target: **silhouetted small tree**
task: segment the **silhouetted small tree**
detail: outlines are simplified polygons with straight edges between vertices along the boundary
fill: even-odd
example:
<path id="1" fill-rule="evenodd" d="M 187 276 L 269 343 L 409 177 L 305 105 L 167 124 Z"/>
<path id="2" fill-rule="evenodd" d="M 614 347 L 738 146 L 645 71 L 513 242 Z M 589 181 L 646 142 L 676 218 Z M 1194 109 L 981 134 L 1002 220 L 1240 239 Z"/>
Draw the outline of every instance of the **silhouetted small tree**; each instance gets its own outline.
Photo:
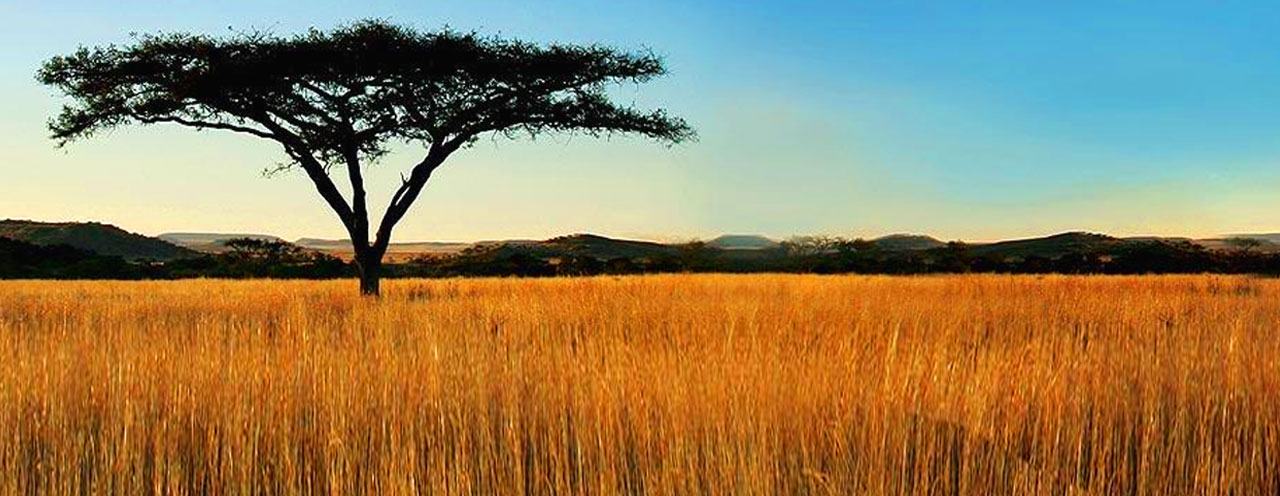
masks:
<path id="1" fill-rule="evenodd" d="M 1226 240 L 1226 244 L 1242 252 L 1247 255 L 1259 250 L 1264 244 L 1261 240 L 1253 238 L 1233 237 Z"/>
<path id="2" fill-rule="evenodd" d="M 58 88 L 73 100 L 50 124 L 54 138 L 62 144 L 123 125 L 169 123 L 195 128 L 225 130 L 279 143 L 290 160 L 282 168 L 301 167 L 350 235 L 363 294 L 378 294 L 383 259 L 394 229 L 420 194 L 431 175 L 450 155 L 485 135 L 537 135 L 545 132 L 632 133 L 675 144 L 695 136 L 686 122 L 660 110 L 649 112 L 613 103 L 607 92 L 612 83 L 643 83 L 666 73 L 662 60 L 649 52 L 631 53 L 597 45 L 539 45 L 446 30 L 425 33 L 380 21 L 364 21 L 328 32 L 314 31 L 288 38 L 257 32 L 223 38 L 186 34 L 143 35 L 130 45 L 87 48 L 48 60 L 38 74 L 39 81 Z M 394 193 L 379 223 L 370 224 L 363 168 L 387 154 L 390 143 L 420 144 L 424 150 Z M 330 173 L 343 169 L 351 190 L 349 199 L 339 190 Z"/>
<path id="3" fill-rule="evenodd" d="M 842 240 L 834 237 L 819 235 L 813 235 L 809 236 L 796 236 L 782 242 L 781 246 L 787 251 L 788 255 L 795 257 L 811 257 L 836 252 Z"/>
<path id="4" fill-rule="evenodd" d="M 694 241 L 677 245 L 677 260 L 678 270 L 692 272 L 706 271 L 712 268 L 713 259 L 717 249 L 702 241 Z"/>
<path id="5" fill-rule="evenodd" d="M 935 270 L 953 273 L 966 273 L 971 271 L 972 257 L 970 250 L 967 244 L 959 241 L 950 241 L 945 246 L 933 250 L 937 256 Z"/>
<path id="6" fill-rule="evenodd" d="M 293 244 L 284 241 L 249 238 L 234 238 L 224 242 L 223 245 L 229 250 L 232 257 L 249 260 L 262 260 L 274 262 L 297 258 L 301 253 L 301 248 Z"/>
<path id="7" fill-rule="evenodd" d="M 879 248 L 875 242 L 861 238 L 847 239 L 838 237 L 833 240 L 832 244 L 836 251 L 842 255 L 848 256 L 851 255 L 864 255 L 878 252 Z"/>

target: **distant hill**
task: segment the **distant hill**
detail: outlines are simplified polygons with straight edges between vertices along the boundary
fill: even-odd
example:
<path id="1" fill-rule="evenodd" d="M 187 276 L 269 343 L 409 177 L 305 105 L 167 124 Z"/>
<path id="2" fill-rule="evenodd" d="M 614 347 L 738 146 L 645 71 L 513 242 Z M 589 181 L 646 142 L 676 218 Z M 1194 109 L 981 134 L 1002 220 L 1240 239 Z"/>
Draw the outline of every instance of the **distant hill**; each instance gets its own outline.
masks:
<path id="1" fill-rule="evenodd" d="M 226 251 L 225 242 L 232 239 L 246 238 L 278 242 L 288 242 L 278 236 L 261 234 L 212 233 L 167 233 L 159 235 L 160 239 L 204 253 L 220 253 Z M 391 243 L 388 249 L 388 255 L 443 254 L 460 252 L 473 244 L 462 242 L 406 242 L 404 243 Z M 353 250 L 349 239 L 301 238 L 292 243 L 304 249 L 339 255 L 348 254 Z"/>
<path id="2" fill-rule="evenodd" d="M 473 245 L 472 243 L 462 242 L 407 242 L 397 243 L 393 242 L 388 247 L 388 254 L 442 254 L 459 252 Z M 352 248 L 350 240 L 346 239 L 337 240 L 310 238 L 300 238 L 294 243 L 304 248 L 328 252 L 349 252 Z"/>
<path id="3" fill-rule="evenodd" d="M 157 238 L 179 246 L 206 253 L 220 253 L 226 250 L 225 242 L 232 239 L 247 238 L 265 241 L 282 241 L 284 240 L 274 235 L 256 234 L 214 233 L 168 233 L 160 234 Z"/>
<path id="4" fill-rule="evenodd" d="M 1257 233 L 1253 234 L 1232 234 L 1224 235 L 1221 239 L 1241 238 L 1248 239 L 1253 239 L 1269 243 L 1280 245 L 1280 233 Z"/>
<path id="5" fill-rule="evenodd" d="M 624 240 L 614 239 L 592 234 L 576 234 L 549 239 L 535 245 L 538 249 L 558 251 L 567 254 L 587 256 L 604 259 L 622 257 L 645 257 L 676 254 L 679 250 L 675 246 L 645 241 Z"/>
<path id="6" fill-rule="evenodd" d="M 524 240 L 502 241 L 490 241 L 476 244 L 476 248 L 494 255 L 511 254 L 520 254 L 542 259 L 559 258 L 570 256 L 583 256 L 606 260 L 616 258 L 650 258 L 677 254 L 680 250 L 677 246 L 645 241 L 624 240 L 614 239 L 592 234 L 575 234 L 534 242 Z"/>
<path id="7" fill-rule="evenodd" d="M 1246 249 L 1257 252 L 1268 253 L 1280 253 L 1280 233 L 1268 233 L 1266 234 L 1234 234 L 1216 238 L 1194 240 L 1194 242 L 1209 249 L 1230 250 L 1237 250 Z M 1240 242 L 1246 240 L 1256 243 L 1249 246 Z"/>
<path id="8" fill-rule="evenodd" d="M 926 235 L 908 234 L 893 234 L 871 240 L 880 249 L 886 251 L 904 251 L 925 250 L 943 247 L 945 243 L 935 238 Z"/>
<path id="9" fill-rule="evenodd" d="M 755 250 L 775 248 L 779 246 L 779 242 L 761 235 L 732 235 L 726 234 L 713 239 L 707 242 L 707 245 L 716 248 L 727 250 Z"/>
<path id="10" fill-rule="evenodd" d="M 479 247 L 487 247 L 504 245 L 509 246 L 527 246 L 536 245 L 544 241 L 541 240 L 531 239 L 507 239 L 505 240 L 483 240 L 473 243 L 472 246 Z"/>
<path id="11" fill-rule="evenodd" d="M 350 250 L 352 247 L 349 239 L 338 239 L 300 238 L 294 242 L 299 246 L 320 250 Z"/>
<path id="12" fill-rule="evenodd" d="M 1122 241 L 1127 242 L 1187 242 L 1199 244 L 1209 241 L 1217 241 L 1215 240 L 1200 240 L 1187 237 L 1173 237 L 1151 236 L 1127 236 L 1129 237 L 1118 238 Z"/>
<path id="13" fill-rule="evenodd" d="M 1075 253 L 1101 253 L 1114 249 L 1122 244 L 1122 240 L 1109 236 L 1084 232 L 1069 232 L 1045 237 L 1006 241 L 971 246 L 971 251 L 977 255 L 999 255 L 1009 257 L 1017 257 L 1038 256 L 1052 258 Z"/>
<path id="14" fill-rule="evenodd" d="M 162 240 L 126 231 L 112 225 L 93 222 L 82 223 L 76 222 L 62 222 L 52 223 L 23 220 L 1 220 L 0 225 L 0 236 L 42 246 L 49 246 L 63 244 L 100 255 L 121 257 L 127 260 L 147 260 L 166 261 L 197 256 L 195 251 Z"/>

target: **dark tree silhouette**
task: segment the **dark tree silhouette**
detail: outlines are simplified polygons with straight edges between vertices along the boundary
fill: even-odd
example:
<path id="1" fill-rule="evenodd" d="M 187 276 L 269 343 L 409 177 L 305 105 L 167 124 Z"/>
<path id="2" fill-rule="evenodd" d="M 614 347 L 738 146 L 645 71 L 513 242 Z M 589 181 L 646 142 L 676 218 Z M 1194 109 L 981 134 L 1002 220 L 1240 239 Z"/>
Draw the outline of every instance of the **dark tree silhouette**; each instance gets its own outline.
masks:
<path id="1" fill-rule="evenodd" d="M 291 243 L 283 241 L 258 239 L 246 237 L 242 238 L 235 238 L 227 240 L 223 244 L 234 258 L 249 260 L 255 260 L 278 261 L 297 258 L 301 255 L 301 248 Z"/>
<path id="2" fill-rule="evenodd" d="M 613 133 L 634 133 L 672 144 L 695 138 L 687 123 L 660 110 L 644 111 L 612 102 L 607 93 L 613 83 L 643 83 L 666 73 L 662 59 L 648 52 L 633 53 L 597 45 L 542 45 L 452 31 L 422 32 L 373 19 L 326 32 L 316 30 L 289 38 L 255 31 L 222 38 L 188 34 L 142 35 L 128 46 L 82 47 L 73 54 L 47 60 L 38 74 L 39 81 L 58 88 L 73 100 L 48 124 L 59 146 L 121 125 L 166 123 L 236 132 L 279 142 L 290 159 L 282 168 L 301 167 L 350 233 L 363 294 L 378 295 L 382 260 L 396 223 L 402 219 L 433 173 L 451 154 L 489 133 L 507 137 L 555 132 L 579 132 L 594 136 Z M 392 143 L 421 144 L 424 153 L 403 178 L 378 224 L 370 223 L 362 168 L 384 156 Z M 344 169 L 351 191 L 349 199 L 340 191 L 330 173 Z"/>

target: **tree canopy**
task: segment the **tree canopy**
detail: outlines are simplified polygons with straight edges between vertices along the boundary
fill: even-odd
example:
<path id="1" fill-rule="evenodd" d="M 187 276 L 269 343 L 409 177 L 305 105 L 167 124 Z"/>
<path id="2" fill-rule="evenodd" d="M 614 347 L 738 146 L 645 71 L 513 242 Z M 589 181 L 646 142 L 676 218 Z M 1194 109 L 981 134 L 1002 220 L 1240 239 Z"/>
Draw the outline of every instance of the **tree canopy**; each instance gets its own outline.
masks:
<path id="1" fill-rule="evenodd" d="M 315 30 L 287 37 L 261 32 L 240 33 L 221 38 L 195 34 L 153 34 L 136 36 L 132 44 L 81 48 L 73 54 L 50 58 L 37 74 L 40 81 L 64 92 L 71 100 L 48 125 L 60 146 L 122 125 L 167 123 L 241 133 L 279 142 L 289 158 L 285 168 L 302 168 L 351 234 L 358 264 L 376 270 L 395 226 L 415 200 L 432 173 L 450 154 L 487 134 L 535 136 L 545 132 L 577 132 L 595 136 L 614 133 L 638 134 L 669 144 L 694 139 L 692 127 L 662 110 L 642 110 L 611 101 L 608 89 L 617 83 L 643 83 L 667 73 L 662 59 L 649 51 L 629 52 L 601 45 L 538 44 L 451 30 L 424 32 L 372 19 L 329 31 Z M 418 143 L 424 147 L 422 158 L 413 165 L 394 194 L 371 241 L 362 166 L 384 156 L 393 143 Z M 345 168 L 352 193 L 348 200 L 336 186 L 329 172 Z"/>

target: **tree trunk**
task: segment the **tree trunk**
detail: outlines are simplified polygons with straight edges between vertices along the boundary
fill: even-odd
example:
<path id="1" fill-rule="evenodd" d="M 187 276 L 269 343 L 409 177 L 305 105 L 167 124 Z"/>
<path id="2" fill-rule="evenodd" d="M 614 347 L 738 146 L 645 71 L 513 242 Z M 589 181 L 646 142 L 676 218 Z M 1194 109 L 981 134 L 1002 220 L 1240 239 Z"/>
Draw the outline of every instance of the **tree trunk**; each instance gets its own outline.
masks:
<path id="1" fill-rule="evenodd" d="M 382 264 L 382 256 L 379 254 L 364 252 L 366 253 L 357 253 L 355 261 L 360 283 L 360 291 L 361 295 L 375 297 L 380 296 L 380 283 Z"/>

